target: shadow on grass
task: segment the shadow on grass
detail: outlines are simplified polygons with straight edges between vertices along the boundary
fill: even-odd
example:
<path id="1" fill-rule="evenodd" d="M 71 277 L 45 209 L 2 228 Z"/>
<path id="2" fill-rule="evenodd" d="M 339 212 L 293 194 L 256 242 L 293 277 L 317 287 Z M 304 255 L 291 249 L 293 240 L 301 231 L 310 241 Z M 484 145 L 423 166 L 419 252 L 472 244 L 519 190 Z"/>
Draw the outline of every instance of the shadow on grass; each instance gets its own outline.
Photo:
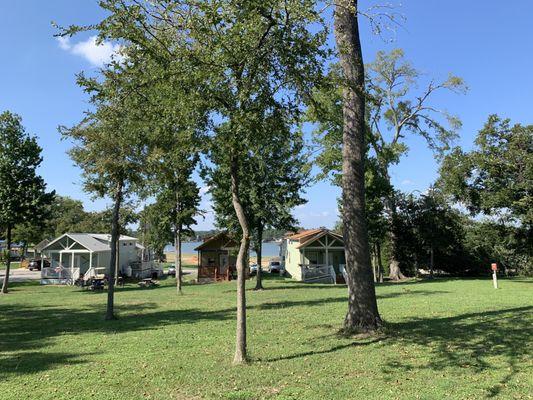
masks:
<path id="1" fill-rule="evenodd" d="M 338 297 L 333 297 L 304 300 L 287 300 L 275 302 L 267 302 L 247 307 L 247 309 L 269 310 L 274 309 L 294 307 L 299 307 L 322 306 L 331 303 L 347 303 L 347 296 L 340 296 Z M 446 291 L 441 291 L 435 290 L 431 291 L 417 290 L 405 290 L 401 292 L 395 292 L 377 295 L 377 299 L 389 299 L 404 296 L 427 296 L 445 294 L 450 292 Z"/>
<path id="2" fill-rule="evenodd" d="M 32 351 L 30 352 L 20 352 L 10 353 L 0 358 L 0 379 L 6 379 L 10 376 L 37 373 L 46 370 L 52 369 L 57 366 L 81 364 L 88 362 L 86 357 L 97 353 L 57 353 Z"/>
<path id="3" fill-rule="evenodd" d="M 61 340 L 61 335 L 75 335 L 91 333 L 113 334 L 154 329 L 165 325 L 191 324 L 203 321 L 222 321 L 235 318 L 233 309 L 228 309 L 208 311 L 196 309 L 153 311 L 158 305 L 154 303 L 119 304 L 115 307 L 120 318 L 113 321 L 104 321 L 104 309 L 100 306 L 96 308 L 74 308 L 37 305 L 33 306 L 0 304 L 0 376 L 7 374 L 28 374 L 53 368 L 55 365 L 87 362 L 83 356 L 87 353 L 76 351 L 69 353 L 55 353 L 44 350 Z"/>
<path id="4" fill-rule="evenodd" d="M 416 318 L 406 322 L 388 324 L 391 339 L 401 344 L 424 346 L 428 349 L 431 355 L 428 362 L 422 366 L 413 365 L 403 358 L 394 361 L 385 366 L 383 371 L 385 375 L 392 370 L 402 369 L 406 371 L 417 369 L 431 368 L 436 371 L 441 371 L 446 368 L 466 369 L 473 374 L 480 373 L 493 369 L 502 369 L 500 365 L 492 365 L 490 359 L 496 357 L 503 358 L 507 364 L 507 374 L 494 386 L 487 388 L 488 398 L 497 397 L 504 386 L 518 371 L 518 366 L 523 366 L 531 355 L 527 353 L 527 345 L 533 336 L 533 326 L 531 318 L 533 306 L 524 306 L 515 308 L 464 314 L 452 317 L 438 318 Z"/>
<path id="5" fill-rule="evenodd" d="M 527 349 L 533 335 L 533 325 L 531 319 L 533 305 L 499 310 L 463 314 L 451 317 L 435 318 L 415 318 L 406 322 L 386 324 L 385 335 L 379 334 L 373 338 L 355 339 L 349 343 L 331 346 L 327 349 L 311 350 L 270 359 L 265 359 L 261 361 L 273 362 L 333 353 L 351 348 L 380 343 L 384 346 L 395 344 L 398 348 L 413 349 L 413 346 L 423 346 L 423 358 L 406 357 L 399 353 L 392 353 L 391 361 L 386 362 L 382 367 L 383 377 L 397 376 L 399 370 L 406 373 L 429 369 L 439 372 L 448 369 L 463 371 L 473 375 L 493 370 L 506 371 L 497 383 L 486 388 L 487 398 L 499 397 L 502 390 L 519 371 L 523 370 L 531 356 Z M 377 351 L 387 352 L 385 347 Z M 496 360 L 496 365 L 491 364 L 491 360 Z M 505 367 L 501 366 L 502 361 L 506 363 Z M 424 363 L 420 364 L 422 358 Z"/>
<path id="6" fill-rule="evenodd" d="M 338 351 L 356 347 L 361 347 L 372 344 L 381 342 L 384 339 L 377 337 L 369 339 L 351 342 L 346 344 L 334 346 L 328 349 L 310 351 L 289 355 L 272 358 L 264 359 L 258 358 L 257 361 L 269 362 L 273 362 L 285 360 L 289 360 L 311 356 L 316 355 L 333 353 Z"/>

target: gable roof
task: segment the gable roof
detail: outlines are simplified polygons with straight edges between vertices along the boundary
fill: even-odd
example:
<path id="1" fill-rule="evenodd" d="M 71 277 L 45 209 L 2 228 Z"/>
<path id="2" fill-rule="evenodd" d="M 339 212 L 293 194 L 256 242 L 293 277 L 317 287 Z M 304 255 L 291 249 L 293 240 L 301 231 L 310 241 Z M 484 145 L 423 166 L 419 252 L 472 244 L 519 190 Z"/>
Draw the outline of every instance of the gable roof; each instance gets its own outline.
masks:
<path id="1" fill-rule="evenodd" d="M 208 249 L 219 249 L 238 248 L 238 243 L 226 232 L 220 232 L 209 238 L 205 239 L 205 241 L 194 249 L 197 251 Z M 217 246 L 217 242 L 219 243 Z"/>
<path id="2" fill-rule="evenodd" d="M 288 236 L 287 238 L 291 240 L 297 240 L 301 241 L 301 239 L 310 236 L 314 235 L 324 230 L 319 228 L 320 229 L 314 229 L 302 230 L 294 234 Z"/>
<path id="3" fill-rule="evenodd" d="M 336 233 L 325 228 L 321 228 L 317 229 L 314 229 L 302 231 L 296 234 L 289 236 L 288 239 L 292 241 L 296 241 L 300 242 L 296 245 L 296 248 L 301 248 L 306 246 L 327 235 L 334 237 L 334 238 L 343 242 L 343 236 Z"/>
<path id="4" fill-rule="evenodd" d="M 111 235 L 109 234 L 87 234 L 93 237 L 100 240 L 111 241 Z M 120 235 L 119 241 L 129 240 L 132 241 L 136 241 L 139 239 L 130 236 L 124 235 Z"/>
<path id="5" fill-rule="evenodd" d="M 47 248 L 65 237 L 68 237 L 90 251 L 95 252 L 110 251 L 110 235 L 104 234 L 78 233 L 66 233 L 46 244 L 41 250 L 42 252 Z M 138 239 L 127 236 L 123 236 L 121 235 L 119 240 L 132 240 L 136 241 Z"/>

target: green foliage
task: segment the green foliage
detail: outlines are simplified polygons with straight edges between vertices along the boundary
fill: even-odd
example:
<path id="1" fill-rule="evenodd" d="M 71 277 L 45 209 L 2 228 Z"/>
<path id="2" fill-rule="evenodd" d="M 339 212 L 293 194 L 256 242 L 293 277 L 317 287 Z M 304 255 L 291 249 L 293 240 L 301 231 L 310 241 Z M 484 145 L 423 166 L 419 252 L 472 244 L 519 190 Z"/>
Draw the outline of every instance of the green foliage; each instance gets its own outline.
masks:
<path id="1" fill-rule="evenodd" d="M 497 260 L 507 268 L 522 274 L 530 274 L 533 257 L 533 165 L 533 126 L 511 125 L 509 120 L 504 120 L 492 114 L 475 140 L 476 147 L 471 152 L 465 152 L 457 147 L 441 164 L 439 184 L 452 199 L 461 203 L 473 214 L 482 214 L 494 219 L 477 226 L 472 235 L 478 242 L 470 241 L 473 248 L 480 249 L 480 256 L 485 260 Z"/>
<path id="2" fill-rule="evenodd" d="M 396 252 L 395 258 L 399 260 L 403 270 L 414 274 L 414 267 L 430 270 L 431 250 L 434 254 L 434 269 L 457 275 L 476 274 L 487 270 L 487 266 L 482 265 L 470 252 L 465 242 L 465 227 L 468 222 L 468 218 L 450 206 L 441 193 L 432 188 L 429 193 L 418 197 L 397 193 L 397 212 L 393 220 L 393 227 L 398 244 L 391 250 Z"/>
<path id="3" fill-rule="evenodd" d="M 160 195 L 155 203 L 145 206 L 143 210 L 140 214 L 139 238 L 142 244 L 153 252 L 157 259 L 163 259 L 164 255 L 164 249 L 166 245 L 174 241 L 173 228 L 174 221 L 171 216 L 174 210 L 175 201 L 166 199 Z"/>
<path id="4" fill-rule="evenodd" d="M 282 232 L 296 229 L 297 222 L 291 212 L 294 207 L 306 203 L 301 196 L 303 188 L 309 180 L 309 166 L 303 153 L 304 144 L 301 133 L 292 133 L 287 123 L 279 113 L 265 119 L 260 128 L 269 136 L 267 141 L 255 143 L 248 151 L 245 157 L 240 157 L 240 198 L 253 234 L 254 248 L 259 247 L 266 229 L 275 229 Z M 227 169 L 229 164 L 225 153 L 215 140 L 209 153 L 214 166 L 205 168 L 204 172 L 214 203 L 214 209 L 218 226 L 236 232 L 239 225 L 233 209 L 231 194 L 231 180 Z"/>
<path id="5" fill-rule="evenodd" d="M 511 126 L 509 120 L 503 120 L 495 115 L 491 115 L 483 128 L 478 134 L 475 142 L 477 147 L 468 153 L 457 148 L 442 162 L 440 184 L 446 192 L 452 195 L 454 200 L 461 202 L 468 207 L 471 212 L 500 217 L 509 222 L 516 222 L 533 230 L 533 152 L 533 125 L 523 126 L 519 124 Z"/>
<path id="6" fill-rule="evenodd" d="M 52 201 L 54 193 L 46 193 L 46 185 L 41 177 L 36 172 L 42 161 L 41 150 L 35 138 L 26 133 L 19 116 L 8 111 L 0 113 L 0 227 L 5 229 L 9 226 L 13 228 L 22 224 L 30 225 L 35 224 L 41 224 L 47 216 L 48 206 Z"/>

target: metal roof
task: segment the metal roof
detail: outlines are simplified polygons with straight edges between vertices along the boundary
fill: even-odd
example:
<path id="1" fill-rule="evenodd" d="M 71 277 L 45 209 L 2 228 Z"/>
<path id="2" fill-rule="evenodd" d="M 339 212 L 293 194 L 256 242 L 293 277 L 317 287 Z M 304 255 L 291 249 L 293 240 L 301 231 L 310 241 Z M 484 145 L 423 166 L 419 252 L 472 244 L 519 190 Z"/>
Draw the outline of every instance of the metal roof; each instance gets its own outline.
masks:
<path id="1" fill-rule="evenodd" d="M 55 239 L 42 248 L 41 252 L 53 244 L 65 237 L 69 237 L 70 238 L 81 245 L 88 250 L 94 252 L 110 251 L 110 245 L 111 235 L 105 234 L 79 233 L 67 233 Z M 132 237 L 126 236 L 121 235 L 119 240 L 126 240 L 137 241 L 137 239 Z"/>

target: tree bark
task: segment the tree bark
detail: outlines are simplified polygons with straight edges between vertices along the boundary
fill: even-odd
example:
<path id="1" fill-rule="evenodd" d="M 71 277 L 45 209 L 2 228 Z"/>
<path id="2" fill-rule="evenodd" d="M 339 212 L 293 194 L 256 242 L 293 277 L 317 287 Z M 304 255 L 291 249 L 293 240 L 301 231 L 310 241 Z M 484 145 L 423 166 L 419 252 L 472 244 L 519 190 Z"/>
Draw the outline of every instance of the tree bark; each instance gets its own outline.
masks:
<path id="1" fill-rule="evenodd" d="M 114 281 L 115 286 L 118 286 L 119 269 L 120 257 L 120 242 L 121 241 L 117 240 L 116 249 L 116 253 L 115 272 L 115 283 Z"/>
<path id="2" fill-rule="evenodd" d="M 371 262 L 373 274 L 373 277 L 374 283 L 377 283 L 378 279 L 378 273 L 377 255 L 376 246 L 375 243 L 371 252 Z"/>
<path id="3" fill-rule="evenodd" d="M 0 294 L 6 294 L 8 293 L 8 289 L 10 270 L 11 261 L 12 229 L 11 224 L 8 224 L 7 227 L 6 242 L 7 248 L 6 269 L 2 287 Z"/>
<path id="4" fill-rule="evenodd" d="M 116 319 L 114 312 L 114 288 L 115 268 L 117 257 L 117 246 L 119 235 L 119 224 L 120 210 L 123 193 L 123 183 L 121 180 L 117 185 L 114 202 L 114 205 L 112 219 L 111 244 L 110 245 L 111 249 L 110 266 L 108 284 L 107 306 L 105 320 L 112 320 Z"/>
<path id="5" fill-rule="evenodd" d="M 397 238 L 396 234 L 394 230 L 394 222 L 397 218 L 396 207 L 396 202 L 393 198 L 389 198 L 388 203 L 390 210 L 391 217 L 391 221 L 389 235 L 391 242 L 392 251 L 391 252 L 391 258 L 389 268 L 389 279 L 394 281 L 398 281 L 407 278 L 403 274 L 400 268 L 400 264 L 396 256 L 397 250 Z"/>
<path id="6" fill-rule="evenodd" d="M 433 245 L 431 245 L 430 250 L 430 278 L 433 278 L 434 276 L 434 249 Z"/>
<path id="7" fill-rule="evenodd" d="M 346 82 L 343 91 L 343 157 L 342 174 L 343 233 L 345 245 L 347 281 L 349 290 L 348 311 L 344 321 L 344 333 L 367 332 L 377 330 L 382 324 L 378 311 L 369 250 L 368 237 L 365 216 L 365 182 L 364 177 L 365 141 L 365 127 L 364 66 L 360 41 L 357 12 L 358 0 L 337 0 L 334 16 L 334 28 L 340 62 Z"/>
<path id="8" fill-rule="evenodd" d="M 176 289 L 178 294 L 182 294 L 182 260 L 181 262 L 182 254 L 182 243 L 181 230 L 182 232 L 181 226 L 177 225 L 175 232 L 175 252 L 176 256 L 175 260 L 176 282 Z"/>
<path id="9" fill-rule="evenodd" d="M 261 223 L 259 223 L 257 229 L 257 248 L 255 249 L 257 257 L 257 263 L 258 269 L 257 267 L 256 285 L 254 290 L 263 290 L 264 288 L 262 284 L 262 249 L 263 231 L 263 227 Z"/>
<path id="10" fill-rule="evenodd" d="M 242 237 L 236 263 L 237 273 L 237 316 L 236 339 L 236 348 L 233 363 L 238 364 L 247 363 L 246 324 L 246 306 L 245 283 L 245 263 L 249 249 L 250 242 L 249 225 L 239 195 L 238 163 L 236 158 L 233 154 L 231 161 L 231 166 L 230 170 L 231 178 L 232 203 L 242 231 Z"/>
<path id="11" fill-rule="evenodd" d="M 381 248 L 381 243 L 378 241 L 376 244 L 376 252 L 378 268 L 378 279 L 379 283 L 383 283 L 383 278 L 384 280 L 383 273 L 382 255 Z"/>

